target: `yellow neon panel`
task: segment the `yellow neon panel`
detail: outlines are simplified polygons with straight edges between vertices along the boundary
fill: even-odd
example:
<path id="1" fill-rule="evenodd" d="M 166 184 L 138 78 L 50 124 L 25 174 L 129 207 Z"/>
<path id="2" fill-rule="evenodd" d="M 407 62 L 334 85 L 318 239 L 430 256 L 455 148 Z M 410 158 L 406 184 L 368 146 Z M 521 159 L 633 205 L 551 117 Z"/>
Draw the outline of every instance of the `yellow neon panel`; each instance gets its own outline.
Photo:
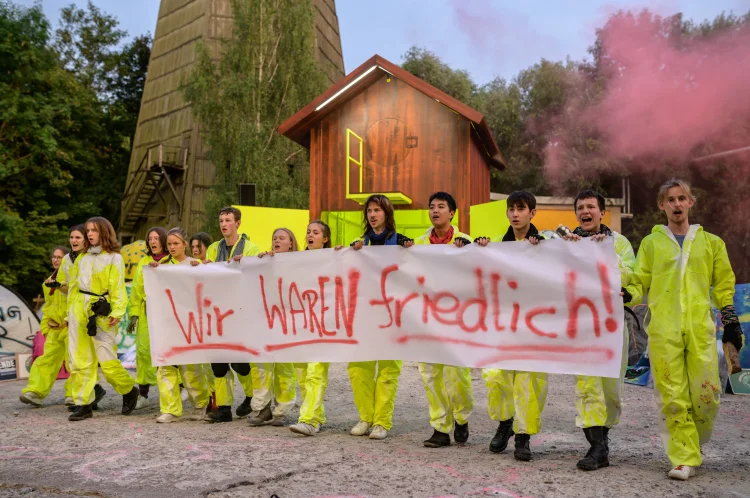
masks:
<path id="1" fill-rule="evenodd" d="M 350 168 L 351 162 L 359 166 L 359 193 L 361 193 L 363 189 L 363 139 L 351 130 L 347 128 L 346 133 L 346 197 L 350 198 Z M 358 159 L 353 158 L 351 155 L 351 136 L 357 139 L 359 147 Z"/>
<path id="2" fill-rule="evenodd" d="M 241 211 L 241 223 L 238 232 L 246 234 L 263 252 L 271 249 L 273 232 L 278 228 L 289 228 L 294 234 L 300 250 L 304 249 L 307 226 L 309 222 L 310 215 L 308 210 L 259 207 L 255 206 L 244 206 L 236 205 L 235 207 Z"/>
<path id="3" fill-rule="evenodd" d="M 346 197 L 357 202 L 362 206 L 370 196 L 377 194 L 386 196 L 390 200 L 392 204 L 397 205 L 407 205 L 412 204 L 412 199 L 400 192 L 393 192 L 386 193 L 378 192 L 371 193 L 351 194 Z"/>

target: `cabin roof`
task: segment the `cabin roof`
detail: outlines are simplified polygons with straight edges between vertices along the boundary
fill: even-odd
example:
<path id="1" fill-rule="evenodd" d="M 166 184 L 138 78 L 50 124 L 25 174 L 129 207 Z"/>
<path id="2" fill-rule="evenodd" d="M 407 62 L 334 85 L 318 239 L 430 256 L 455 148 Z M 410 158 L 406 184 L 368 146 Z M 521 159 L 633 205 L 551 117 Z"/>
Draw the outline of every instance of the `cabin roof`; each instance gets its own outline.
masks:
<path id="1" fill-rule="evenodd" d="M 382 70 L 469 120 L 486 153 L 486 161 L 500 170 L 505 169 L 505 162 L 482 114 L 378 55 L 374 56 L 358 67 L 318 96 L 296 113 L 277 127 L 277 132 L 293 140 L 306 148 L 310 148 L 310 130 L 319 121 L 342 103 L 347 101 L 353 96 L 363 91 L 380 78 Z"/>

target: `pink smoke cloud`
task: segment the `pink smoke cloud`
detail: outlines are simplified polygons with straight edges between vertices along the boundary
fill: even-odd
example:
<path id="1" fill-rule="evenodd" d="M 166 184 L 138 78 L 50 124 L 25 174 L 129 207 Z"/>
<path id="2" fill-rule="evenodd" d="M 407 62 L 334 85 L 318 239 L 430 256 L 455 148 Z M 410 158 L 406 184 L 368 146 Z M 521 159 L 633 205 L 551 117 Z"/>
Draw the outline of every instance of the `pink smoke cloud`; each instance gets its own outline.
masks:
<path id="1" fill-rule="evenodd" d="M 704 39 L 688 40 L 670 35 L 671 25 L 647 13 L 637 15 L 623 14 L 612 16 L 600 33 L 603 54 L 601 68 L 606 81 L 605 93 L 598 103 L 582 109 L 574 96 L 569 104 L 574 122 L 596 132 L 604 144 L 603 154 L 607 159 L 628 161 L 649 158 L 650 167 L 658 167 L 653 160 L 662 160 L 666 163 L 686 162 L 695 157 L 706 144 L 716 151 L 750 146 L 750 135 L 746 127 L 750 117 L 750 25 Z M 558 180 L 564 174 L 580 168 L 567 131 L 558 127 L 547 148 L 546 167 L 550 181 Z"/>
<path id="2" fill-rule="evenodd" d="M 683 47 L 677 47 L 664 36 L 652 22 L 632 23 L 615 17 L 602 33 L 604 51 L 615 64 L 609 76 L 610 87 L 602 103 L 589 111 L 583 116 L 603 132 L 608 141 L 610 154 L 621 157 L 658 154 L 666 154 L 679 159 L 687 159 L 695 147 L 704 143 L 727 143 L 732 126 L 750 115 L 750 30 L 720 35 L 710 40 L 692 42 Z"/>

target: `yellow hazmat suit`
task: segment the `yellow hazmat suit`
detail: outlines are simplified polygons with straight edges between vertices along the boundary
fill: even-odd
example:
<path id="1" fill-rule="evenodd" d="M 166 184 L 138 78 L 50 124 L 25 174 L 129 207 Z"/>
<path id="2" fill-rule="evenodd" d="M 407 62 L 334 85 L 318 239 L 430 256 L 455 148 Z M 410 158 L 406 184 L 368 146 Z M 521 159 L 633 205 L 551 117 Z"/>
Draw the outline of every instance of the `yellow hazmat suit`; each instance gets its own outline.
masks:
<path id="1" fill-rule="evenodd" d="M 380 360 L 378 361 L 350 362 L 348 366 L 348 372 L 352 387 L 354 402 L 360 416 L 360 420 L 366 422 L 371 426 L 380 426 L 389 431 L 392 427 L 392 418 L 394 409 L 399 378 L 402 366 L 402 361 L 390 360 Z"/>
<path id="2" fill-rule="evenodd" d="M 650 309 L 646 328 L 649 338 L 649 354 L 657 403 L 661 410 L 661 433 L 667 454 L 673 466 L 685 465 L 695 467 L 702 463 L 700 447 L 710 439 L 714 421 L 719 409 L 721 390 L 717 358 L 716 327 L 710 308 L 712 299 L 718 309 L 733 304 L 735 280 L 724 242 L 718 237 L 704 231 L 700 225 L 691 225 L 685 237 L 682 248 L 668 227 L 659 224 L 641 243 L 631 284 L 627 288 L 633 303 L 639 303 L 647 296 Z"/>
<path id="3" fill-rule="evenodd" d="M 541 414 L 545 406 L 548 388 L 547 375 L 543 373 L 495 369 L 483 369 L 482 375 L 488 390 L 488 410 L 491 420 L 499 422 L 513 418 L 513 431 L 517 434 L 536 435 L 541 429 Z"/>
<path id="4" fill-rule="evenodd" d="M 513 433 L 535 435 L 541 430 L 541 414 L 546 403 L 548 384 L 547 373 L 506 370 L 491 368 L 487 368 L 482 370 L 482 375 L 488 390 L 488 410 L 491 420 L 499 422 L 513 419 Z M 499 236 L 491 241 L 495 242 L 508 241 L 508 236 L 513 241 L 513 229 L 511 226 L 505 236 Z M 528 235 L 535 235 L 539 238 L 543 239 L 532 223 Z"/>
<path id="5" fill-rule="evenodd" d="M 223 377 L 216 377 L 215 382 L 216 404 L 219 406 L 232 406 L 234 401 L 234 374 L 231 370 Z M 253 397 L 253 382 L 252 373 L 245 375 L 236 374 L 247 398 Z M 257 256 L 260 252 L 258 246 L 251 242 L 243 233 L 240 237 L 244 239 L 244 245 L 242 253 L 243 257 L 250 256 Z M 220 240 L 211 244 L 207 250 L 206 259 L 212 262 L 216 262 L 218 255 Z M 230 259 L 236 255 L 237 243 L 235 243 L 229 256 Z"/>
<path id="6" fill-rule="evenodd" d="M 392 427 L 392 419 L 395 403 L 399 378 L 402 367 L 402 360 L 380 360 L 378 361 L 352 362 L 348 364 L 348 373 L 352 387 L 354 402 L 360 416 L 360 420 L 372 426 L 378 425 L 389 431 Z M 359 238 L 354 241 L 362 240 L 365 244 L 364 238 Z"/>
<path id="7" fill-rule="evenodd" d="M 73 395 L 76 405 L 88 405 L 94 402 L 94 386 L 97 381 L 97 364 L 100 365 L 105 378 L 121 396 L 132 392 L 134 384 L 133 379 L 117 358 L 116 326 L 109 325 L 109 317 L 122 318 L 127 308 L 127 296 L 124 280 L 124 269 L 122 256 L 118 253 L 103 252 L 99 246 L 91 249 L 77 258 L 70 275 L 69 308 L 69 349 Z M 85 292 L 100 296 L 105 294 L 111 308 L 109 316 L 96 316 L 96 336 L 92 337 L 87 334 L 87 324 L 91 311 L 91 305 L 99 299 Z"/>
<path id="8" fill-rule="evenodd" d="M 136 328 L 136 383 L 139 385 L 156 385 L 156 368 L 152 366 L 146 304 L 146 297 L 143 278 L 143 268 L 155 259 L 149 254 L 141 258 L 137 266 L 131 288 L 128 309 L 128 315 L 131 320 L 138 316 Z M 169 257 L 165 257 L 160 261 L 166 261 Z"/>
<path id="9" fill-rule="evenodd" d="M 465 426 L 473 409 L 474 401 L 471 380 L 471 369 L 467 367 L 458 367 L 439 364 L 419 363 L 418 368 L 424 384 L 429 405 L 430 417 L 430 424 L 435 430 L 447 434 L 453 429 L 454 423 Z M 432 227 L 427 232 L 415 240 L 415 244 L 422 245 L 430 244 L 430 236 Z M 470 236 L 459 231 L 457 227 L 453 226 L 453 235 L 451 242 L 460 237 L 468 240 L 472 240 Z"/>
<path id="10" fill-rule="evenodd" d="M 624 376 L 627 365 L 629 342 L 629 332 L 626 326 L 623 331 L 623 345 L 620 377 L 614 378 L 583 376 L 578 376 L 576 386 L 576 405 L 577 409 L 576 426 L 580 428 L 601 427 L 609 428 L 618 424 L 621 412 L 621 394 Z M 631 245 L 627 238 L 617 232 L 613 232 L 615 249 L 621 274 L 621 284 L 624 288 L 628 283 L 635 266 L 635 256 Z"/>
<path id="11" fill-rule="evenodd" d="M 260 363 L 254 365 L 251 374 L 253 389 L 251 407 L 254 412 L 260 412 L 275 399 L 275 404 L 272 415 L 276 418 L 283 418 L 289 410 L 293 407 L 296 400 L 296 384 L 294 364 L 290 363 Z"/>
<path id="12" fill-rule="evenodd" d="M 51 289 L 43 284 L 42 288 L 45 299 L 42 309 L 41 331 L 45 339 L 43 355 L 35 359 L 30 371 L 28 385 L 21 391 L 24 393 L 31 392 L 44 399 L 51 390 L 64 362 L 67 363 L 68 355 L 67 296 L 59 288 Z M 65 380 L 65 398 L 72 396 L 71 377 Z M 68 254 L 62 259 L 70 261 Z"/>
<path id="13" fill-rule="evenodd" d="M 180 418 L 183 409 L 180 388 L 180 382 L 184 386 L 195 408 L 202 409 L 208 405 L 210 396 L 209 384 L 202 364 L 191 364 L 193 365 L 161 366 L 157 368 L 157 385 L 159 390 L 160 410 L 162 414 L 170 414 Z M 167 257 L 163 260 L 163 264 L 180 264 L 172 258 Z M 190 264 L 193 258 L 188 257 L 182 264 Z"/>
<path id="14" fill-rule="evenodd" d="M 299 423 L 305 423 L 317 428 L 326 423 L 326 418 L 323 400 L 327 388 L 328 378 L 329 363 L 322 363 L 316 362 L 307 364 L 305 380 L 301 383 L 303 394 L 303 402 L 300 408 Z"/>

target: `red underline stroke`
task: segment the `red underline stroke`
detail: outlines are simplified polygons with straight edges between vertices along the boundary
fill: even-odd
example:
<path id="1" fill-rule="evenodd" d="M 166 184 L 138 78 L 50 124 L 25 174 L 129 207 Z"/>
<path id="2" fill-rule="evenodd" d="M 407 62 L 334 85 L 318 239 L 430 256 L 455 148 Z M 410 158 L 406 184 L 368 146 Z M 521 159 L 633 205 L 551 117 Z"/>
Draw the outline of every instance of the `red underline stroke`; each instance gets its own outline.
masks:
<path id="1" fill-rule="evenodd" d="M 176 355 L 191 351 L 206 350 L 219 350 L 240 351 L 249 353 L 255 356 L 261 354 L 256 350 L 252 349 L 240 344 L 224 343 L 220 343 L 216 344 L 199 344 L 183 346 L 177 346 L 172 348 L 161 356 L 165 358 L 169 358 Z"/>
<path id="2" fill-rule="evenodd" d="M 272 344 L 265 346 L 265 351 L 270 352 L 285 349 L 301 346 L 315 344 L 343 344 L 354 345 L 358 344 L 358 341 L 354 339 L 315 339 L 313 340 L 300 341 L 292 343 Z"/>
<path id="3" fill-rule="evenodd" d="M 493 345 L 470 340 L 422 334 L 415 335 L 405 335 L 396 339 L 397 343 L 402 344 L 412 341 L 421 341 L 436 342 L 469 346 L 475 348 L 490 349 L 501 351 L 501 354 L 494 355 L 480 362 L 477 366 L 482 367 L 501 361 L 516 360 L 541 360 L 565 362 L 582 362 L 581 353 L 595 353 L 598 358 L 586 357 L 587 362 L 599 364 L 606 363 L 614 357 L 614 351 L 610 348 L 599 346 L 534 345 Z"/>

